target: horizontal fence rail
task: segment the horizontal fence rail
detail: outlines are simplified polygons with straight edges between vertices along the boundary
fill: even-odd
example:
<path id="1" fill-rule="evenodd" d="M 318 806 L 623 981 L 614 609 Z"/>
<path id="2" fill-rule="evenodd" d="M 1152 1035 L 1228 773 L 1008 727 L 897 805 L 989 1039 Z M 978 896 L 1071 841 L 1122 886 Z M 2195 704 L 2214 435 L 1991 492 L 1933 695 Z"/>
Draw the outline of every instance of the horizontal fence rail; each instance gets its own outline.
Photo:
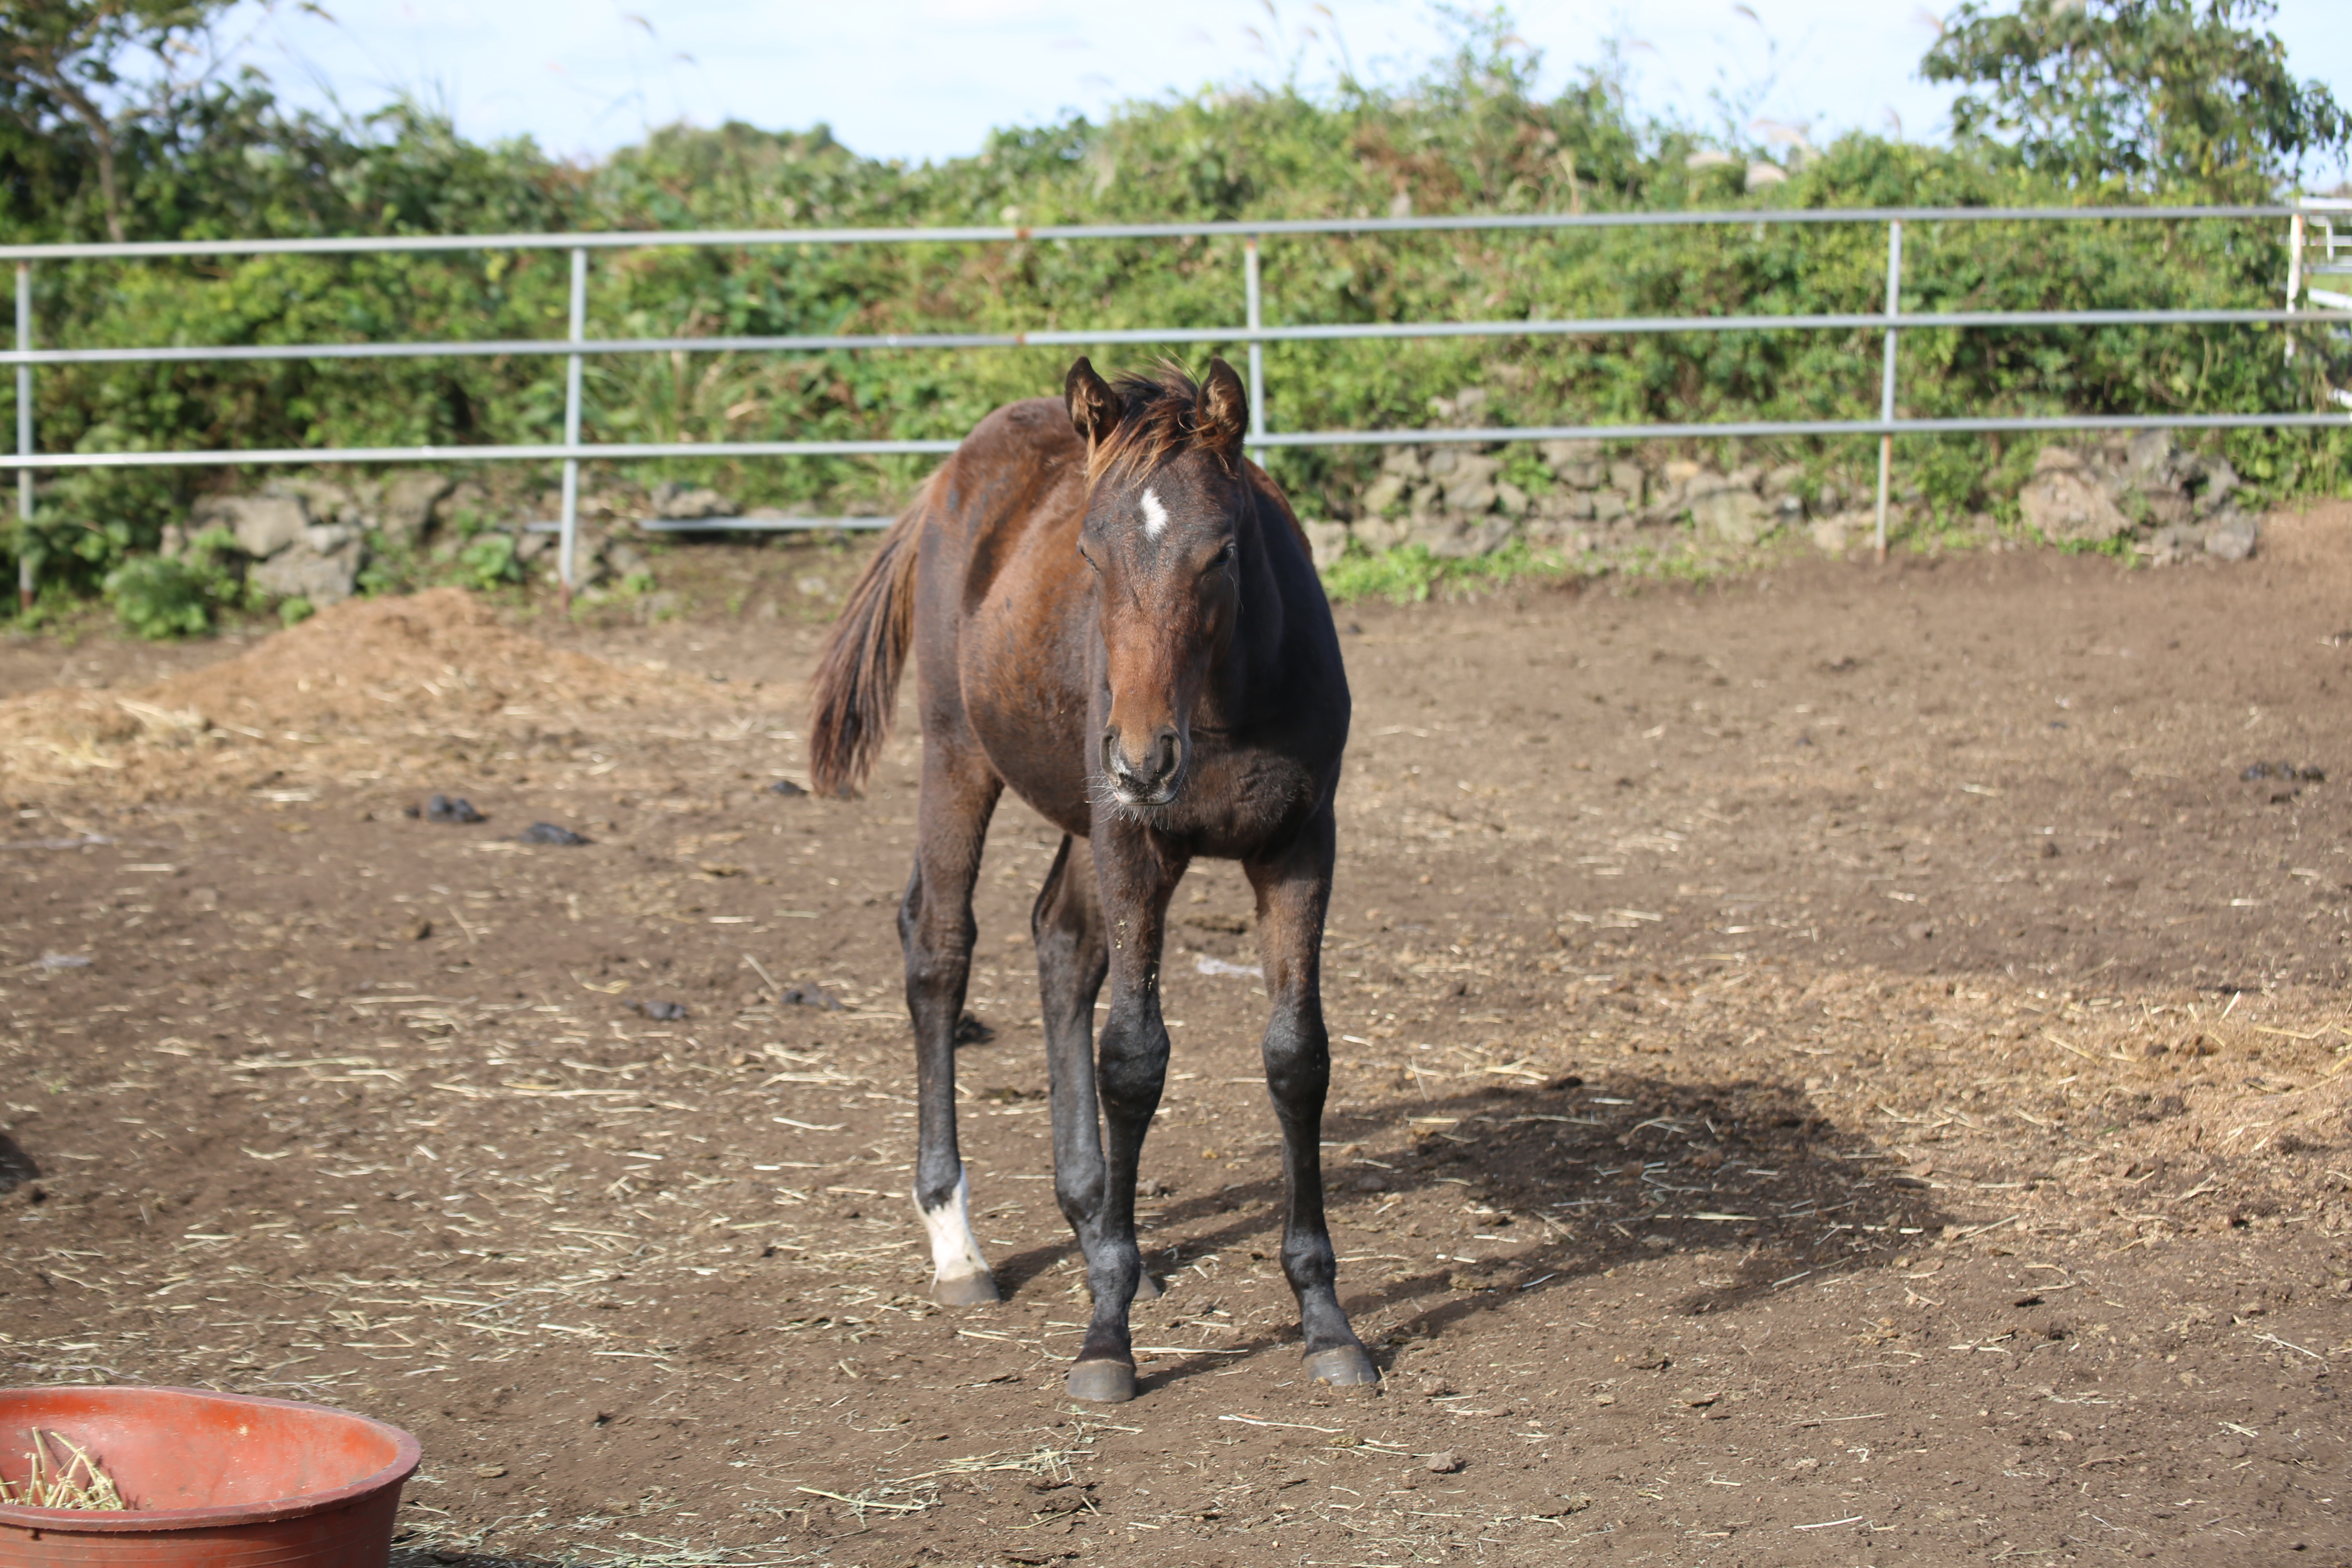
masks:
<path id="1" fill-rule="evenodd" d="M 1900 331 L 2113 326 L 2213 325 L 2352 322 L 2352 308 L 2315 310 L 2238 309 L 1940 312 L 1890 317 L 1880 311 L 1777 316 L 1520 319 L 1456 322 L 1045 330 L 1010 333 L 840 334 L 605 339 L 521 339 L 404 343 L 277 344 L 0 351 L 0 363 L 30 365 L 547 356 L 669 353 L 793 353 L 1236 342 L 1247 343 L 1843 330 L 1891 327 Z"/>
<path id="2" fill-rule="evenodd" d="M 1252 449 L 1544 440 L 1627 440 L 1832 436 L 1881 437 L 1877 548 L 1884 556 L 1893 437 L 1898 435 L 2090 430 L 2347 427 L 2352 415 L 2314 412 L 1897 418 L 1895 408 L 1901 332 L 2228 325 L 2352 325 L 2352 299 L 2304 286 L 2305 278 L 2351 270 L 2336 215 L 2352 214 L 2352 201 L 2312 200 L 2291 205 L 1786 209 L 1318 219 L 1118 225 L 527 234 L 0 246 L 17 270 L 16 348 L 0 354 L 16 372 L 20 520 L 32 520 L 36 471 L 206 466 L 561 461 L 563 497 L 560 531 L 559 574 L 567 595 L 575 580 L 579 463 L 676 458 L 788 458 L 937 455 L 956 449 L 956 439 L 587 443 L 581 438 L 583 362 L 593 355 L 905 352 L 1216 342 L 1248 346 Z M 1013 331 L 589 339 L 584 331 L 589 253 L 610 250 L 1102 242 L 1234 237 L 1244 241 L 1244 324 Z M 1647 227 L 1885 224 L 1889 235 L 1885 310 L 1780 316 L 1643 317 L 1265 325 L 1260 284 L 1259 243 L 1267 237 L 1600 230 Z M 1885 345 L 1880 418 L 1273 432 L 1264 426 L 1263 349 L 1267 343 L 1882 330 Z M 58 348 L 34 347 L 30 276 L 36 262 L 342 255 L 564 250 L 571 256 L 569 333 L 561 339 Z M 32 372 L 38 366 L 563 356 L 567 379 L 563 442 L 439 447 L 35 452 L 31 406 Z M 2287 287 L 2284 308 L 1901 312 L 1902 226 L 1906 223 L 2255 221 L 2289 219 Z M 887 519 L 772 517 L 648 524 L 667 532 L 876 526 Z M 19 551 L 19 588 L 29 603 L 35 561 Z"/>
<path id="3" fill-rule="evenodd" d="M 1153 224 L 674 231 L 147 242 L 0 246 L 0 260 L 129 259 L 222 256 L 392 254 L 443 251 L 977 243 L 1316 236 L 1664 226 L 1916 222 L 2201 220 L 2287 218 L 2305 207 L 2284 205 L 2081 207 L 1706 209 L 1661 213 L 1542 214 L 1378 218 L 1374 217 Z"/>
<path id="4" fill-rule="evenodd" d="M 1250 445 L 1275 447 L 1473 444 L 1555 440 L 1639 440 L 1791 436 L 1872 436 L 2085 430 L 2348 427 L 2352 417 L 2332 413 L 2244 415 L 2078 416 L 1670 423 L 1573 426 L 1402 428 L 1356 431 L 1266 432 L 1248 437 Z M 213 449 L 201 451 L 37 454 L 4 460 L 11 467 L 46 471 L 86 468 L 295 464 L 331 459 L 364 465 L 574 459 L 619 460 L 720 456 L 780 457 L 945 455 L 962 444 L 955 438 L 793 441 L 790 442 L 530 444 L 321 448 Z M 832 526 L 832 521 L 811 520 L 801 526 Z M 750 526 L 729 520 L 709 526 Z"/>

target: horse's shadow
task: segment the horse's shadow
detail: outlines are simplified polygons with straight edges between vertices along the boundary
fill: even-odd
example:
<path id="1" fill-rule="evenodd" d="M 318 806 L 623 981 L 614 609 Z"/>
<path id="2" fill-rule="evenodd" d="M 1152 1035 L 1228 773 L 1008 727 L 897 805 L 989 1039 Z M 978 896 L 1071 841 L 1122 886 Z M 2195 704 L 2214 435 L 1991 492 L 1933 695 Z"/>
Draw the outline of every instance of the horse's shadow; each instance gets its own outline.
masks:
<path id="1" fill-rule="evenodd" d="M 1507 1299 L 1558 1288 L 1635 1260 L 1696 1252 L 1722 1260 L 1670 1310 L 1691 1315 L 1727 1311 L 1800 1280 L 1921 1247 L 1950 1221 L 1930 1185 L 1865 1133 L 1837 1131 L 1801 1089 L 1780 1080 L 1745 1079 L 1691 1084 L 1604 1069 L 1589 1081 L 1569 1077 L 1538 1088 L 1484 1087 L 1441 1099 L 1353 1107 L 1327 1115 L 1325 1167 L 1344 1301 L 1385 1366 L 1406 1343 L 1434 1338 Z M 1157 1277 L 1230 1275 L 1237 1267 L 1277 1268 L 1283 1190 L 1279 1173 L 1175 1194 L 1143 1235 L 1147 1265 Z M 1350 1232 L 1396 1197 L 1435 1189 L 1460 1195 L 1443 1221 L 1412 1220 L 1402 1235 L 1360 1239 Z M 1288 1325 L 1153 1368 L 1149 1383 L 1172 1384 L 1297 1337 Z M 1027 1248 L 997 1263 L 999 1282 L 1015 1294 L 1071 1254 L 1071 1244 Z M 1181 1241 L 1156 1243 L 1155 1234 L 1181 1230 Z"/>
<path id="2" fill-rule="evenodd" d="M 4 1194 L 16 1187 L 38 1178 L 42 1173 L 33 1158 L 5 1131 L 0 1131 L 0 1194 Z"/>

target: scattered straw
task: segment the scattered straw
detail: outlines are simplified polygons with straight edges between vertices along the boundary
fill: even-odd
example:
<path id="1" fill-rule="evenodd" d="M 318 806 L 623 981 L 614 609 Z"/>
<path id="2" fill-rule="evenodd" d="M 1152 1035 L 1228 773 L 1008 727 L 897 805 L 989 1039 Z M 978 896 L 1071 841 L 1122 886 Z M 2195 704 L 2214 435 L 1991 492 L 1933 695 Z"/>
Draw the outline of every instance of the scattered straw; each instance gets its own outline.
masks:
<path id="1" fill-rule="evenodd" d="M 86 1452 L 62 1435 L 32 1430 L 32 1447 L 28 1453 L 27 1479 L 13 1484 L 0 1479 L 0 1502 L 28 1507 L 87 1510 L 124 1510 L 130 1508 L 111 1478 Z M 71 1456 L 60 1470 L 48 1450 L 53 1443 Z"/>

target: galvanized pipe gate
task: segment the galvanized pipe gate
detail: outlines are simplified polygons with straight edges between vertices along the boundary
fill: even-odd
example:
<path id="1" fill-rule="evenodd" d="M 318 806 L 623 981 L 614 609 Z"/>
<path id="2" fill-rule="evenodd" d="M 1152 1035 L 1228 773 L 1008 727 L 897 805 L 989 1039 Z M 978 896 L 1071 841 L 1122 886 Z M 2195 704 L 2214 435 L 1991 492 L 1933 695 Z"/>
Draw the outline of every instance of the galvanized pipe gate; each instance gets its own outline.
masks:
<path id="1" fill-rule="evenodd" d="M 34 518 L 36 472 L 73 468 L 338 463 L 562 462 L 559 575 L 567 595 L 576 581 L 579 464 L 658 458 L 791 457 L 949 453 L 955 439 L 583 443 L 583 364 L 589 354 L 738 352 L 772 353 L 1244 342 L 1252 413 L 1248 448 L 1262 458 L 1272 447 L 1568 439 L 1629 440 L 1879 435 L 1876 547 L 1885 557 L 1894 440 L 1898 434 L 2352 426 L 2352 413 L 2315 412 L 1897 418 L 1898 338 L 1902 331 L 2079 326 L 2352 323 L 2352 296 L 2306 286 L 2312 275 L 2352 274 L 2352 200 L 2307 200 L 2293 206 L 1718 210 L 1643 214 L 1563 214 L 1132 225 L 601 233 L 0 246 L 0 258 L 16 261 L 16 348 L 0 357 L 16 367 L 19 521 Z M 1050 330 L 1012 333 L 820 334 L 589 340 L 585 329 L 591 250 L 1083 241 L 1218 237 L 1243 240 L 1244 324 L 1235 327 Z M 1790 315 L 1265 325 L 1260 245 L 1266 237 L 1779 225 L 1885 224 L 1889 240 L 1884 310 Z M 1266 429 L 1263 354 L 1265 343 L 1434 338 L 1578 336 L 1755 331 L 1847 331 L 1884 328 L 1879 416 L 1875 420 L 1750 421 L 1277 432 Z M 35 349 L 31 268 L 42 260 L 566 249 L 571 258 L 568 332 L 564 339 Z M 34 444 L 33 372 L 39 364 L 227 362 L 562 355 L 567 381 L 562 442 L 489 446 L 37 453 Z M 2286 296 L 2282 309 L 1901 312 L 1902 244 L 1905 223 L 2163 221 L 2288 219 Z M 723 521 L 710 529 L 876 527 L 887 519 Z M 30 548 L 19 550 L 19 594 L 30 604 L 37 564 Z"/>

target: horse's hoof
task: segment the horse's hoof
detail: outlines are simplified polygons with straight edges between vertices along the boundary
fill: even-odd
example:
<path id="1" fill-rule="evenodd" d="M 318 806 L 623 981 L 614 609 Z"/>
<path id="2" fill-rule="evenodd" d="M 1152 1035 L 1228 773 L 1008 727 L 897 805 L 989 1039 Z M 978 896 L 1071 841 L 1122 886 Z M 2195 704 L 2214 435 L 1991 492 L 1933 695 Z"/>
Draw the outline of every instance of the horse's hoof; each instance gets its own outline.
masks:
<path id="1" fill-rule="evenodd" d="M 1066 1392 L 1071 1399 L 1097 1403 L 1126 1403 L 1136 1397 L 1137 1383 L 1135 1368 L 1130 1363 L 1112 1360 L 1095 1360 L 1075 1363 L 1066 1376 Z"/>
<path id="2" fill-rule="evenodd" d="M 1312 1382 L 1336 1386 L 1354 1386 L 1378 1384 L 1381 1376 L 1367 1352 L 1359 1345 L 1344 1345 L 1311 1353 L 1305 1358 L 1306 1372 Z"/>
<path id="3" fill-rule="evenodd" d="M 941 1306 L 974 1306 L 998 1303 L 1002 1299 L 992 1275 L 984 1272 L 943 1279 L 935 1279 L 930 1292 L 933 1300 Z"/>

